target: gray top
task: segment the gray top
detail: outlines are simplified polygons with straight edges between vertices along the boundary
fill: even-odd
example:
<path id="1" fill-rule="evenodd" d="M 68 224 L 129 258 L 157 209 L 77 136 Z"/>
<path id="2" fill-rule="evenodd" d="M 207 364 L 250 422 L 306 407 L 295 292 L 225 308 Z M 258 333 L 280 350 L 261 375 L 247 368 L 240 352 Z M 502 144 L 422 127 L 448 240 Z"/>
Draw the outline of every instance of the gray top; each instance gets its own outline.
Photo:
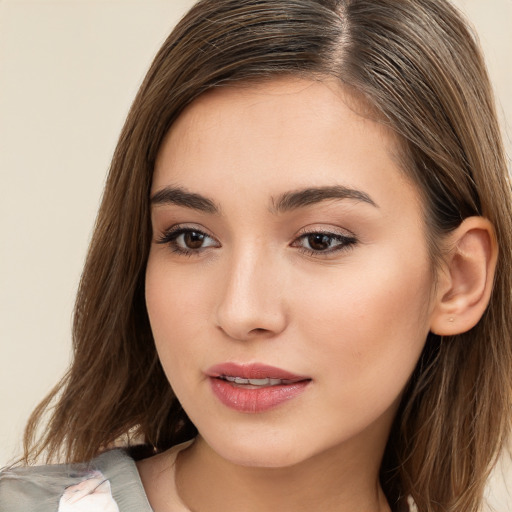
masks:
<path id="1" fill-rule="evenodd" d="M 79 464 L 67 464 L 13 468 L 0 472 L 0 512 L 153 512 L 146 495 L 134 460 L 122 448 L 103 453 L 89 463 Z M 174 478 L 174 462 L 178 453 L 191 443 L 187 442 L 172 448 L 169 454 L 170 470 L 169 481 L 171 497 L 167 504 L 173 512 L 190 512 L 181 501 L 176 490 Z M 409 500 L 410 512 L 418 512 L 413 502 Z"/>
<path id="2" fill-rule="evenodd" d="M 23 467 L 11 469 L 0 472 L 0 512 L 152 512 L 134 461 L 124 450 L 116 449 L 102 454 L 87 464 L 66 464 L 32 467 Z"/>

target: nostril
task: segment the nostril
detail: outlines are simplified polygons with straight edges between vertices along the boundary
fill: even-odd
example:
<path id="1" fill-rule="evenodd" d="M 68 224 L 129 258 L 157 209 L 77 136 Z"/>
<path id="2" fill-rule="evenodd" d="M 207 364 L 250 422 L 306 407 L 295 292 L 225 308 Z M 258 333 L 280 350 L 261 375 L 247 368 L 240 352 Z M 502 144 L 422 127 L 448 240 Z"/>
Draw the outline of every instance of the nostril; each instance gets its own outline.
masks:
<path id="1" fill-rule="evenodd" d="M 268 332 L 268 330 L 263 328 L 256 328 L 252 330 L 251 329 L 250 333 L 258 334 L 262 334 Z"/>

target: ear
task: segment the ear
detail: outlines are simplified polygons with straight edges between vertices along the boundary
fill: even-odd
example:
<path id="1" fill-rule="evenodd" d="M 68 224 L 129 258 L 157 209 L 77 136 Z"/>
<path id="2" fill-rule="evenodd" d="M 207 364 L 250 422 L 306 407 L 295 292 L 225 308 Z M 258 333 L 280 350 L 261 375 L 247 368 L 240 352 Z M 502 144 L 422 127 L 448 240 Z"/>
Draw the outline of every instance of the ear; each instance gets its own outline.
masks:
<path id="1" fill-rule="evenodd" d="M 463 221 L 459 227 L 448 236 L 449 252 L 439 273 L 434 305 L 431 317 L 430 329 L 433 333 L 445 336 L 459 334 L 467 331 L 476 325 L 482 316 L 489 302 L 492 290 L 498 252 L 498 248 L 493 226 L 488 220 L 482 217 L 469 217 Z"/>

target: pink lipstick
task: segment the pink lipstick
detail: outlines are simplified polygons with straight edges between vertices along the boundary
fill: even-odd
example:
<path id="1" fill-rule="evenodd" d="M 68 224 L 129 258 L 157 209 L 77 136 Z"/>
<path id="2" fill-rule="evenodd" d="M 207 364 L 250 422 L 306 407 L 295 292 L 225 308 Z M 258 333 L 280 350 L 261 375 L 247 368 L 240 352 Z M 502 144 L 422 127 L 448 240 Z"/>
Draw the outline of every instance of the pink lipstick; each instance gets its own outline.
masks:
<path id="1" fill-rule="evenodd" d="M 259 413 L 275 407 L 286 401 L 294 398 L 302 393 L 311 381 L 309 377 L 297 375 L 276 367 L 256 363 L 252 364 L 239 364 L 230 362 L 216 365 L 208 369 L 206 373 L 210 380 L 212 390 L 216 397 L 225 405 L 240 412 L 251 413 Z"/>

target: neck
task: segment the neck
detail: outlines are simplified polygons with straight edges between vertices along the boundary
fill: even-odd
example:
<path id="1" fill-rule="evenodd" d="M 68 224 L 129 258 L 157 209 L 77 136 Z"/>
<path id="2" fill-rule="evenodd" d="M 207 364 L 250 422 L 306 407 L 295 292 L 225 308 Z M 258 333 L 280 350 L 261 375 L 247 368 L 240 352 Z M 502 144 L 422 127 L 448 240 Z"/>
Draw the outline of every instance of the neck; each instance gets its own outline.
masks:
<path id="1" fill-rule="evenodd" d="M 381 456 L 368 456 L 369 450 L 348 450 L 341 447 L 317 455 L 293 466 L 278 468 L 247 467 L 234 464 L 222 458 L 212 450 L 200 436 L 191 447 L 180 453 L 177 464 L 176 485 L 181 499 L 192 512 L 232 512 L 242 510 L 246 512 L 259 512 L 263 510 L 271 512 L 298 512 L 316 510 L 327 512 L 351 512 L 358 510 L 372 512 L 390 512 L 389 507 L 378 480 Z"/>

